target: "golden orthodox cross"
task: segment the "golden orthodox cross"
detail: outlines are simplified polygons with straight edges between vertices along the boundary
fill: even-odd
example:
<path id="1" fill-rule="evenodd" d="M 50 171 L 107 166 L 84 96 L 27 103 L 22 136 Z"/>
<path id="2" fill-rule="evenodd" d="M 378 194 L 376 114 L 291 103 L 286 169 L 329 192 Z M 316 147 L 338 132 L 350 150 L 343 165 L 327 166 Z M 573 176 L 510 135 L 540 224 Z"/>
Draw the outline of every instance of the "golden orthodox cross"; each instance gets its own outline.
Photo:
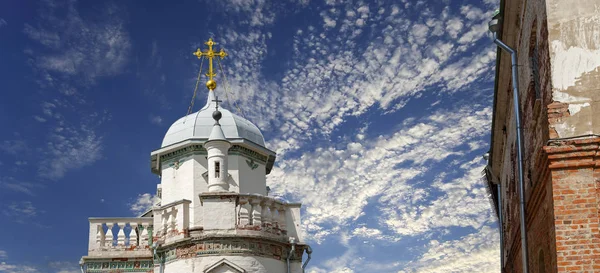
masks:
<path id="1" fill-rule="evenodd" d="M 213 80 L 213 77 L 216 76 L 213 69 L 213 57 L 219 57 L 222 59 L 229 55 L 222 49 L 218 52 L 213 51 L 213 47 L 216 43 L 210 38 L 205 44 L 208 46 L 208 50 L 202 51 L 198 48 L 196 52 L 192 53 L 200 59 L 203 56 L 207 57 L 209 61 L 209 72 L 205 75 L 209 77 L 209 81 L 207 81 L 206 85 L 209 90 L 214 90 L 216 87 L 216 81 Z"/>

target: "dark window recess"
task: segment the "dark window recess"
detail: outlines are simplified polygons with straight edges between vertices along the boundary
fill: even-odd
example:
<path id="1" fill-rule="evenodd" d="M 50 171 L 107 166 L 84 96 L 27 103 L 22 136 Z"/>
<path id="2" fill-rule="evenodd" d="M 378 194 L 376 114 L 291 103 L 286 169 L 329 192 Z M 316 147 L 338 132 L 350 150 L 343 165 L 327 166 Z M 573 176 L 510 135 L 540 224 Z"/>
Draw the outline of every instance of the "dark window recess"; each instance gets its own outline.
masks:
<path id="1" fill-rule="evenodd" d="M 533 49 L 532 55 L 530 57 L 532 80 L 533 88 L 535 92 L 535 99 L 541 99 L 540 80 L 539 66 L 538 57 L 538 48 L 536 44 Z"/>
<path id="2" fill-rule="evenodd" d="M 220 162 L 215 162 L 215 178 L 219 178 L 220 176 Z"/>
<path id="3" fill-rule="evenodd" d="M 529 45 L 529 60 L 531 76 L 532 80 L 531 84 L 534 92 L 535 92 L 535 99 L 540 99 L 541 97 L 540 79 L 539 66 L 539 55 L 537 35 L 537 20 L 534 20 L 531 30 Z"/>
<path id="4" fill-rule="evenodd" d="M 538 256 L 538 265 L 539 271 L 537 272 L 544 273 L 546 272 L 545 264 L 544 253 L 542 249 L 540 249 Z"/>

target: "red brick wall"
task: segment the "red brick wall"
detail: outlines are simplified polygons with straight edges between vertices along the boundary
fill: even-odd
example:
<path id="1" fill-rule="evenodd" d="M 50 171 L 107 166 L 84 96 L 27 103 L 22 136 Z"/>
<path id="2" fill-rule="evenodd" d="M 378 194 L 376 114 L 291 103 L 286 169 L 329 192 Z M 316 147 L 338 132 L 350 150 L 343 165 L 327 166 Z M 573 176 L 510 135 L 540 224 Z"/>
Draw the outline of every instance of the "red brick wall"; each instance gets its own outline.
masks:
<path id="1" fill-rule="evenodd" d="M 554 207 L 554 221 L 556 232 L 556 249 L 558 272 L 600 272 L 600 235 L 599 231 L 600 215 L 600 151 L 599 147 L 600 137 L 589 139 L 556 141 L 545 147 L 549 159 L 552 176 L 552 180 Z"/>

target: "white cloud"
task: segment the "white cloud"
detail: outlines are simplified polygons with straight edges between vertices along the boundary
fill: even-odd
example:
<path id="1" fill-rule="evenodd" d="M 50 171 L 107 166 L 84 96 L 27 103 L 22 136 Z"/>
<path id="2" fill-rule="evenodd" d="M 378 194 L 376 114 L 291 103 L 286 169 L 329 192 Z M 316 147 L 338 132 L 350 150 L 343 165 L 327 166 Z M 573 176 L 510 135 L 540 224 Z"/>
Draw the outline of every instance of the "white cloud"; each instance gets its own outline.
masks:
<path id="1" fill-rule="evenodd" d="M 485 225 L 484 227 L 475 232 L 458 239 L 441 242 L 434 240 L 430 241 L 427 247 L 427 251 L 421 256 L 419 260 L 412 263 L 404 270 L 399 272 L 415 272 L 424 273 L 447 272 L 498 272 L 500 267 L 498 230 Z"/>
<path id="2" fill-rule="evenodd" d="M 38 170 L 40 177 L 56 180 L 61 178 L 70 170 L 78 169 L 82 167 L 90 165 L 100 159 L 102 154 L 102 137 L 96 135 L 96 132 L 84 125 L 79 126 L 57 127 L 54 132 L 50 135 L 50 140 L 46 145 L 45 152 L 47 160 L 42 161 L 39 166 Z"/>
<path id="3" fill-rule="evenodd" d="M 242 13 L 246 15 L 246 19 L 238 23 L 247 24 L 254 27 L 258 27 L 272 24 L 275 20 L 276 14 L 271 7 L 272 3 L 270 1 L 262 0 L 229 0 L 225 1 L 217 1 L 216 4 L 222 4 L 224 9 L 233 11 L 238 13 Z"/>
<path id="4" fill-rule="evenodd" d="M 40 16 L 38 21 L 25 25 L 23 31 L 32 40 L 42 45 L 44 50 L 25 49 L 38 84 L 57 98 L 41 102 L 41 115 L 34 115 L 35 121 L 46 123 L 43 127 L 37 126 L 41 132 L 37 135 L 46 136 L 44 147 L 27 147 L 31 149 L 40 149 L 43 160 L 39 159 L 38 173 L 40 177 L 56 180 L 61 178 L 69 171 L 90 165 L 101 158 L 102 144 L 103 139 L 96 131 L 98 126 L 110 118 L 108 113 L 92 112 L 90 104 L 80 90 L 93 86 L 100 78 L 122 74 L 128 61 L 131 45 L 129 35 L 125 29 L 121 9 L 111 4 L 106 4 L 103 9 L 98 10 L 97 20 L 81 17 L 75 0 L 67 2 L 43 2 L 38 11 Z"/>
<path id="5" fill-rule="evenodd" d="M 450 36 L 451 38 L 455 39 L 462 30 L 463 29 L 463 25 L 462 21 L 458 18 L 453 18 L 449 20 L 448 20 L 446 24 L 446 30 Z"/>
<path id="6" fill-rule="evenodd" d="M 35 268 L 30 266 L 24 265 L 18 265 L 12 264 L 2 260 L 6 260 L 8 257 L 7 252 L 3 250 L 0 250 L 0 272 L 7 273 L 33 273 L 40 272 Z"/>
<path id="7" fill-rule="evenodd" d="M 20 202 L 14 202 L 7 206 L 2 210 L 4 216 L 13 221 L 20 223 L 31 222 L 31 218 L 37 216 L 41 211 L 34 207 L 30 201 L 22 201 Z"/>
<path id="8" fill-rule="evenodd" d="M 0 272 L 7 273 L 33 273 L 40 272 L 35 268 L 30 266 L 24 265 L 17 265 L 9 264 L 5 262 L 1 262 L 0 265 Z"/>
<path id="9" fill-rule="evenodd" d="M 101 11 L 103 20 L 99 21 L 86 20 L 80 16 L 76 6 L 78 2 L 73 1 L 65 3 L 46 4 L 40 9 L 41 19 L 36 26 L 25 24 L 24 33 L 31 39 L 47 47 L 49 53 L 41 54 L 27 50 L 38 76 L 38 82 L 43 87 L 51 87 L 66 95 L 73 95 L 77 93 L 75 86 L 88 86 L 96 82 L 99 77 L 116 75 L 121 73 L 128 60 L 131 44 L 129 36 L 125 29 L 119 8 L 109 5 Z M 63 10 L 68 14 L 63 17 L 56 16 L 56 10 Z"/>
<path id="10" fill-rule="evenodd" d="M 151 123 L 158 125 L 161 125 L 163 121 L 162 117 L 158 116 L 151 115 L 149 118 Z"/>
<path id="11" fill-rule="evenodd" d="M 73 262 L 59 261 L 54 261 L 56 262 L 51 262 L 49 263 L 49 267 L 55 270 L 57 270 L 53 272 L 60 273 L 79 273 L 81 272 L 80 267 L 77 263 Z"/>
<path id="12" fill-rule="evenodd" d="M 2 151 L 8 154 L 14 155 L 18 155 L 24 152 L 28 149 L 28 146 L 25 141 L 21 139 L 16 139 L 18 140 L 6 140 L 1 143 L 0 144 L 0 151 Z"/>
<path id="13" fill-rule="evenodd" d="M 0 28 L 9 24 L 7 22 L 5 19 L 1 18 L 0 19 Z"/>
<path id="14" fill-rule="evenodd" d="M 482 48 L 475 57 L 461 55 L 466 48 L 450 36 L 460 34 L 453 32 L 444 34 L 443 26 L 436 14 L 422 13 L 420 20 L 427 24 L 414 24 L 405 16 L 412 11 L 393 8 L 359 6 L 349 3 L 340 12 L 322 12 L 330 19 L 336 22 L 336 27 L 320 29 L 310 26 L 296 31 L 292 50 L 295 56 L 284 71 L 281 80 L 276 82 L 266 81 L 260 71 L 268 50 L 266 29 L 254 29 L 247 33 L 239 33 L 229 30 L 226 34 L 227 40 L 224 46 L 234 54 L 250 58 L 227 59 L 226 66 L 229 84 L 237 89 L 228 95 L 246 112 L 247 117 L 265 131 L 273 132 L 275 140 L 269 142 L 271 148 L 277 151 L 280 158 L 284 157 L 286 152 L 300 149 L 311 139 L 325 137 L 332 132 L 350 116 L 360 116 L 374 105 L 389 113 L 397 111 L 405 106 L 410 100 L 420 96 L 429 87 L 435 86 L 439 93 L 450 91 L 454 92 L 481 79 L 483 75 L 491 75 L 494 58 L 493 46 Z M 483 33 L 478 26 L 463 39 L 472 42 L 483 37 Z M 480 16 L 471 16 L 473 20 L 464 19 L 468 24 L 479 26 L 487 21 Z M 445 20 L 464 17 L 446 10 Z M 355 26 L 365 24 L 367 19 L 380 27 L 367 28 Z M 359 36 L 366 30 L 373 39 L 365 40 Z M 435 35 L 445 35 L 445 42 Z M 380 10 L 384 12 L 370 13 L 371 9 Z M 434 48 L 419 44 L 436 44 Z"/>
<path id="15" fill-rule="evenodd" d="M 41 123 L 46 122 L 46 119 L 37 115 L 35 115 L 34 118 L 36 121 L 41 122 Z"/>
<path id="16" fill-rule="evenodd" d="M 434 167 L 436 163 L 452 156 L 465 154 L 461 146 L 466 140 L 483 138 L 489 127 L 492 109 L 479 106 L 457 106 L 449 112 L 438 111 L 391 135 L 382 136 L 359 143 L 348 143 L 345 150 L 332 147 L 320 147 L 297 158 L 287 158 L 281 160 L 268 177 L 268 181 L 275 194 L 291 194 L 297 196 L 307 208 L 303 217 L 305 226 L 318 242 L 330 233 L 324 233 L 320 236 L 321 228 L 328 226 L 343 226 L 365 215 L 364 208 L 372 198 L 379 196 L 385 226 L 399 235 L 415 235 L 427 232 L 436 227 L 431 222 L 429 211 L 413 211 L 414 219 L 400 219 L 396 221 L 396 217 L 410 217 L 409 211 L 429 190 L 413 186 L 409 183 Z M 489 212 L 488 203 L 485 196 L 479 199 L 465 195 L 465 191 L 458 191 L 448 200 L 441 199 L 433 204 L 446 205 L 442 202 L 455 202 L 459 196 L 466 198 L 462 202 L 473 203 L 484 200 L 477 213 L 469 213 L 459 210 L 455 218 L 439 219 L 441 223 L 450 226 L 478 226 L 488 218 L 480 219 L 482 211 Z M 479 180 L 469 176 L 465 178 L 472 188 L 474 196 L 484 192 L 482 188 L 476 191 L 474 186 Z M 443 212 L 446 216 L 453 212 Z M 408 167 L 397 167 L 404 164 Z"/>
<path id="17" fill-rule="evenodd" d="M 0 188 L 2 188 L 10 190 L 15 192 L 22 193 L 32 196 L 35 195 L 33 191 L 36 188 L 41 188 L 42 186 L 41 184 L 31 183 L 19 181 L 12 177 L 0 177 Z"/>
<path id="18" fill-rule="evenodd" d="M 130 211 L 137 215 L 147 211 L 153 207 L 159 200 L 157 196 L 149 193 L 145 193 L 143 194 L 139 194 L 134 202 L 130 204 Z"/>

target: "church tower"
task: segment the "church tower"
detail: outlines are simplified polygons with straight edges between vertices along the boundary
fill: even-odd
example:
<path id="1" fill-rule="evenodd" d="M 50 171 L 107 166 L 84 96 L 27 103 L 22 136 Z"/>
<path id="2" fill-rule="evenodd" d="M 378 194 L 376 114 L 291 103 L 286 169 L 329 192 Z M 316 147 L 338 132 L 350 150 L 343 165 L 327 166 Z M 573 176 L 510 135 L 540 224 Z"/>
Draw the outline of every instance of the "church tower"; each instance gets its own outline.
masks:
<path id="1" fill-rule="evenodd" d="M 115 272 L 101 270 L 128 269 L 127 272 L 148 272 L 151 266 L 156 273 L 303 273 L 302 257 L 304 252 L 308 252 L 307 264 L 312 250 L 304 242 L 300 219 L 300 203 L 291 203 L 268 195 L 266 181 L 275 161 L 275 153 L 267 148 L 261 131 L 251 122 L 220 107 L 215 91 L 217 85 L 213 68 L 213 57 L 225 58 L 227 54 L 222 50 L 218 52 L 213 50 L 214 42 L 210 39 L 206 44 L 209 50 L 194 52 L 198 58 L 206 58 L 209 63 L 208 80 L 206 84 L 208 92 L 206 105 L 196 113 L 187 115 L 174 122 L 168 130 L 160 148 L 151 153 L 151 171 L 160 176 L 161 181 L 157 188 L 160 201 L 152 210 L 137 218 L 90 218 L 90 241 L 89 254 L 81 259 L 82 267 L 87 272 Z"/>

